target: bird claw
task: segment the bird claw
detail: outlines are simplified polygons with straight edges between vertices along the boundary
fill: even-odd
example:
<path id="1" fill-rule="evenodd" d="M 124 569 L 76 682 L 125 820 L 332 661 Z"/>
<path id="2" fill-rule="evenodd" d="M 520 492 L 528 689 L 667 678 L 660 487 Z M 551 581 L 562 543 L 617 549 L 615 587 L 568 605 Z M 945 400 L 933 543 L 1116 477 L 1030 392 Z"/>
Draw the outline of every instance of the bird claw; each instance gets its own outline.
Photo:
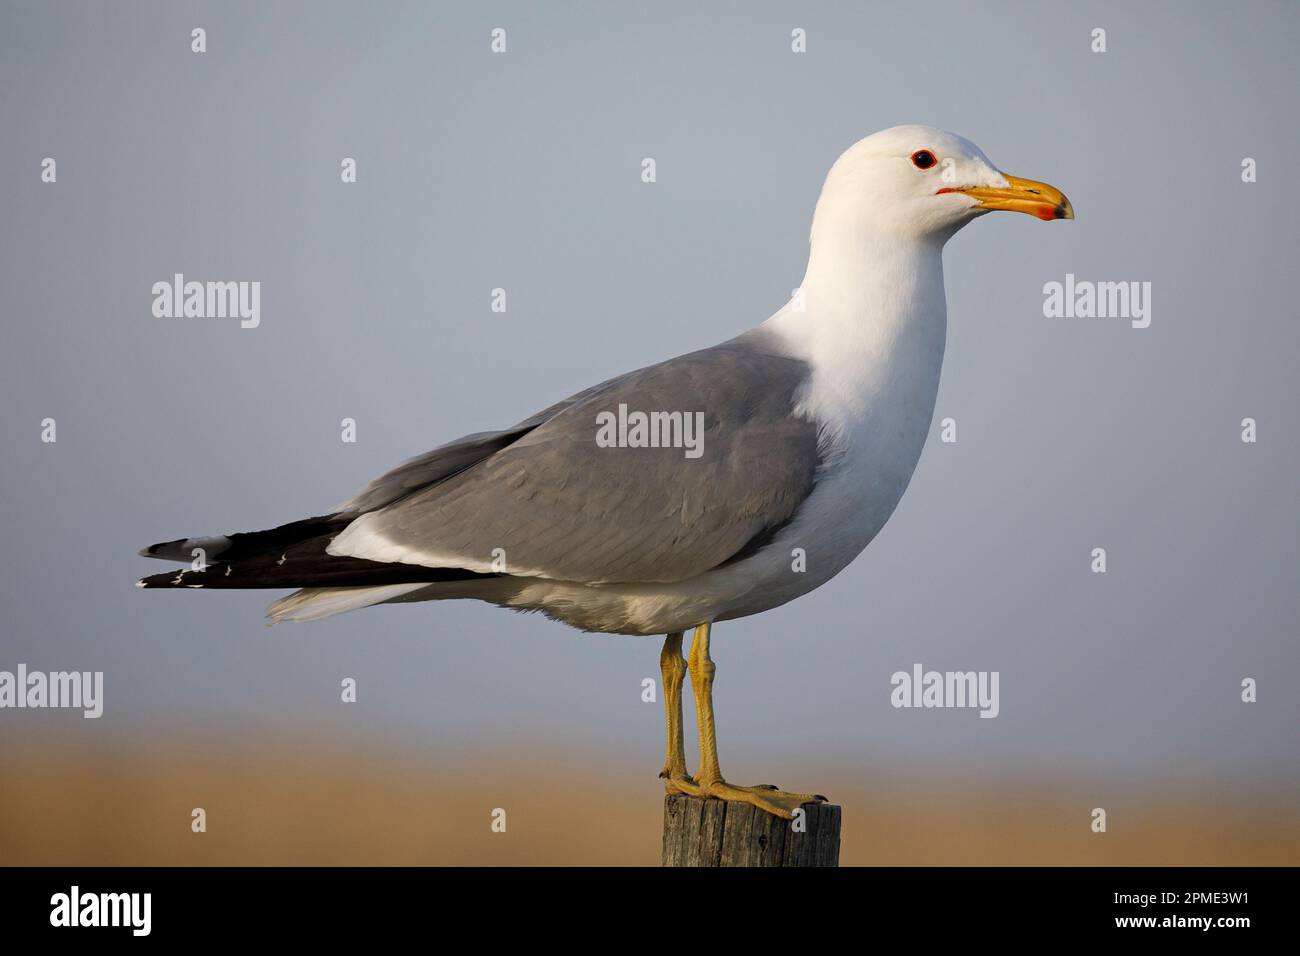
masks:
<path id="1" fill-rule="evenodd" d="M 797 810 L 804 804 L 827 802 L 827 798 L 818 794 L 784 792 L 770 785 L 746 786 L 733 785 L 721 780 L 699 784 L 700 796 L 732 802 L 748 803 L 763 811 L 785 819 L 793 819 Z"/>

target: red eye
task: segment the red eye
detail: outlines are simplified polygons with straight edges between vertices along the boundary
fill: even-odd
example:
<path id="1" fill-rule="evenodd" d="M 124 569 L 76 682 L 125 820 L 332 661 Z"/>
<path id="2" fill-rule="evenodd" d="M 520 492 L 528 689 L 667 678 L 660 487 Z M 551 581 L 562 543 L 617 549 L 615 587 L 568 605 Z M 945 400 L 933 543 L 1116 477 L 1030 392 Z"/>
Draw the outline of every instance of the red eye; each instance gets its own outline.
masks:
<path id="1" fill-rule="evenodd" d="M 926 170 L 936 165 L 937 161 L 933 153 L 925 149 L 917 151 L 911 155 L 911 159 L 914 165 L 919 169 Z"/>

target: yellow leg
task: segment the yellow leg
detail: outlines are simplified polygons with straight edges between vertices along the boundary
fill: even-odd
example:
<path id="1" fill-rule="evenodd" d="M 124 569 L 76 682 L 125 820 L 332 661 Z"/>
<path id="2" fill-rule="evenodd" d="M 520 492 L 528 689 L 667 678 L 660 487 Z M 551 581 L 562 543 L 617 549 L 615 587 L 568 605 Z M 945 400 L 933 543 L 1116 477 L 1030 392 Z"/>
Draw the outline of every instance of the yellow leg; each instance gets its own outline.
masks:
<path id="1" fill-rule="evenodd" d="M 667 752 L 665 764 L 660 776 L 666 780 L 665 789 L 670 793 L 699 794 L 699 788 L 694 779 L 687 773 L 684 754 L 684 738 L 682 720 L 682 689 L 687 667 L 681 651 L 683 635 L 681 631 L 667 634 L 660 659 L 666 714 Z"/>
<path id="2" fill-rule="evenodd" d="M 787 819 L 793 818 L 795 810 L 805 803 L 826 801 L 825 797 L 813 794 L 784 792 L 770 785 L 746 787 L 729 784 L 722 777 L 717 756 L 716 731 L 712 695 L 713 680 L 716 668 L 710 656 L 709 647 L 711 625 L 706 623 L 696 627 L 688 663 L 695 703 L 700 746 L 700 768 L 696 779 L 699 795 L 730 801 L 749 803 L 765 811 Z"/>

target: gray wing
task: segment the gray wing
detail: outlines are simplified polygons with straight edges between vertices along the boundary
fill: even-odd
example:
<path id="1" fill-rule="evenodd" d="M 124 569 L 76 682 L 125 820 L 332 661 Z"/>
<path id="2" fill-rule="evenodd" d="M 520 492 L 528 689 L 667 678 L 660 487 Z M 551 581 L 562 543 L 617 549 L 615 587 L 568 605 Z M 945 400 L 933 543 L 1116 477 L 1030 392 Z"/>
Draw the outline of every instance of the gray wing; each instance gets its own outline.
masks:
<path id="1" fill-rule="evenodd" d="M 510 428 L 497 431 L 475 433 L 450 442 L 412 459 L 374 479 L 354 497 L 335 508 L 335 512 L 343 515 L 360 514 L 383 508 L 417 491 L 442 481 L 505 448 L 585 394 L 580 394 L 550 407 Z"/>
<path id="2" fill-rule="evenodd" d="M 491 570 L 494 557 L 504 558 L 507 573 L 592 583 L 680 581 L 698 575 L 758 546 L 792 517 L 813 488 L 820 460 L 817 424 L 793 411 L 809 370 L 805 362 L 764 349 L 762 336 L 750 333 L 730 342 L 621 376 L 595 387 L 535 417 L 544 419 L 487 457 L 352 523 L 331 545 L 330 553 L 431 566 Z M 682 447 L 603 447 L 597 443 L 599 413 L 617 413 L 621 404 L 630 412 L 702 412 L 704 428 L 699 457 L 687 458 Z M 489 444 L 502 443 L 510 431 L 472 438 Z M 406 478 L 388 479 L 388 486 L 401 488 Z"/>

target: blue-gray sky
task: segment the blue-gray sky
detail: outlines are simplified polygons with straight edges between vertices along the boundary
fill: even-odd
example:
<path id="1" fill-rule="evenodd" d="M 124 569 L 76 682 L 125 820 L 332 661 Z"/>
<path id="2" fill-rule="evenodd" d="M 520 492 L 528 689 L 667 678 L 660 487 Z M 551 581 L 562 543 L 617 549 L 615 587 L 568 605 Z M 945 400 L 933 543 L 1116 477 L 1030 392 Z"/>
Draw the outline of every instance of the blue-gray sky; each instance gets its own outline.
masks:
<path id="1" fill-rule="evenodd" d="M 830 163 L 860 136 L 902 122 L 930 123 L 969 136 L 1004 170 L 1061 186 L 1078 212 L 1071 224 L 990 215 L 963 231 L 946 250 L 950 334 L 934 432 L 900 510 L 861 559 L 809 598 L 715 630 L 721 753 L 771 765 L 808 753 L 867 770 L 878 760 L 1134 773 L 1190 770 L 1295 785 L 1300 765 L 1297 388 L 1295 121 L 1300 13 L 1292 4 L 947 4 L 655 4 L 5 4 L 0 8 L 1 422 L 6 507 L 0 521 L 1 666 L 106 671 L 106 717 L 96 723 L 68 713 L 0 712 L 0 736 L 46 728 L 124 740 L 186 720 L 346 724 L 414 742 L 567 741 L 660 763 L 661 707 L 640 701 L 642 677 L 657 676 L 657 640 L 584 636 L 561 625 L 468 602 L 379 608 L 306 626 L 263 627 L 261 610 L 276 592 L 140 593 L 132 580 L 162 568 L 134 551 L 161 538 L 264 527 L 322 511 L 400 460 L 464 433 L 506 425 L 602 378 L 728 338 L 775 312 L 802 276 L 812 207 Z M 912 666 L 1001 671 L 1001 716 L 891 709 L 889 675 Z M 261 281 L 261 324 L 154 318 L 150 287 L 173 276 Z M 1152 283 L 1152 324 L 1043 317 L 1043 284 L 1066 276 Z M 359 709 L 342 710 L 340 677 L 358 678 Z M 1259 703 L 1239 701 L 1241 678 L 1259 679 Z M 937 442 L 942 417 L 958 421 L 957 443 Z M 1092 548 L 1108 549 L 1107 574 L 1089 572 Z M 358 160 L 358 183 L 340 183 L 342 158 Z M 1258 419 L 1258 443 L 1239 440 L 1245 416 Z M 191 28 L 207 29 L 207 53 L 191 53 Z M 491 28 L 506 29 L 507 53 L 489 51 Z M 357 420 L 358 443 L 340 442 L 342 418 Z M 42 158 L 57 159 L 57 183 L 41 183 Z M 57 419 L 57 443 L 40 442 L 43 418 Z M 1242 158 L 1257 160 L 1258 182 L 1241 182 Z M 792 29 L 807 30 L 807 53 L 790 51 Z M 642 158 L 656 159 L 657 183 L 641 182 Z M 495 287 L 507 289 L 507 312 L 489 310 Z M 1106 53 L 1091 52 L 1096 27 L 1106 29 Z"/>

